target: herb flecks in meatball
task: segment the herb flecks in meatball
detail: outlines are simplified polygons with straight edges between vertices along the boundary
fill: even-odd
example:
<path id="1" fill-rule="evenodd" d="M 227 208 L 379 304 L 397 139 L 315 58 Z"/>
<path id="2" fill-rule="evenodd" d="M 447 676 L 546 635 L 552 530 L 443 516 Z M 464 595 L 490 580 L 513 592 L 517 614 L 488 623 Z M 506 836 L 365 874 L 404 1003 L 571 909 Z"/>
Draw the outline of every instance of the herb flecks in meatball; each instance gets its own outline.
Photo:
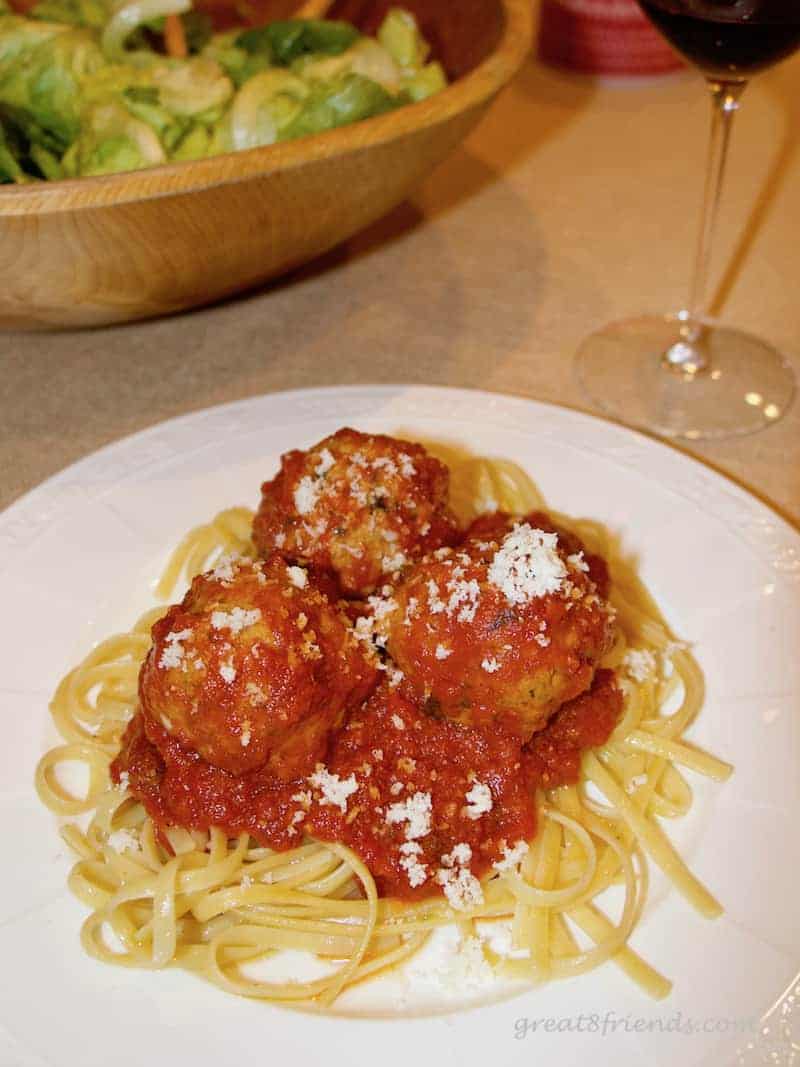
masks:
<path id="1" fill-rule="evenodd" d="M 265 556 L 277 551 L 285 558 L 335 576 L 343 593 L 349 597 L 364 597 L 429 551 L 456 540 L 455 523 L 447 507 L 449 475 L 446 467 L 416 444 L 381 435 L 370 435 L 344 428 L 307 451 L 292 451 L 283 456 L 279 474 L 262 486 L 262 501 L 254 522 L 253 537 L 259 552 Z"/>
<path id="2" fill-rule="evenodd" d="M 266 563 L 242 560 L 196 578 L 182 603 L 174 606 L 153 626 L 153 645 L 140 674 L 140 701 L 146 718 L 209 763 L 235 775 L 263 767 L 283 780 L 311 770 L 324 752 L 329 732 L 340 723 L 344 710 L 364 699 L 377 677 L 343 616 L 334 608 L 303 569 L 275 557 Z"/>

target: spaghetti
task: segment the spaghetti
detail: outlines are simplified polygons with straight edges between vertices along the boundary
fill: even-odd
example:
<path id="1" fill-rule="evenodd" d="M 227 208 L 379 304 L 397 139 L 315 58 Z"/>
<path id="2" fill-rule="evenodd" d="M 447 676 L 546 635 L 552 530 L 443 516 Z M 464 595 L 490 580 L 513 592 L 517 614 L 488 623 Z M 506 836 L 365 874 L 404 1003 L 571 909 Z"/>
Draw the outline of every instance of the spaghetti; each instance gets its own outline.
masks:
<path id="1" fill-rule="evenodd" d="M 493 871 L 483 882 L 481 904 L 456 912 L 444 898 L 404 901 L 381 897 L 368 867 L 349 847 L 308 838 L 285 852 L 263 847 L 246 833 L 231 839 L 221 830 L 158 829 L 123 780 L 113 786 L 108 772 L 137 704 L 137 678 L 150 644 L 149 629 L 166 609 L 155 606 L 127 633 L 104 640 L 60 683 L 50 708 L 64 743 L 44 755 L 35 774 L 41 800 L 60 817 L 92 813 L 85 828 L 70 820 L 60 832 L 78 858 L 69 876 L 69 889 L 91 910 L 80 935 L 85 951 L 103 962 L 139 968 L 178 966 L 238 995 L 325 1008 L 344 990 L 415 955 L 435 928 L 456 922 L 466 935 L 480 934 L 502 919 L 510 925 L 512 952 L 501 956 L 482 940 L 482 954 L 499 974 L 538 982 L 580 974 L 611 960 L 653 998 L 668 995 L 671 983 L 629 946 L 648 891 L 648 859 L 656 864 L 700 915 L 716 917 L 721 906 L 685 865 L 660 826 L 660 820 L 683 817 L 691 807 L 692 791 L 680 767 L 723 782 L 732 768 L 682 739 L 703 704 L 703 676 L 689 650 L 675 640 L 617 543 L 599 523 L 554 515 L 554 520 L 580 537 L 588 549 L 608 560 L 611 578 L 610 600 L 617 613 L 617 638 L 601 665 L 616 670 L 624 698 L 623 714 L 605 745 L 582 754 L 580 783 L 536 792 L 538 832 L 519 865 Z M 544 506 L 536 488 L 520 469 L 510 462 L 468 458 L 452 465 L 452 506 L 461 522 L 495 509 L 519 515 Z M 190 533 L 173 553 L 156 591 L 165 601 L 180 583 L 213 565 L 223 554 L 256 555 L 250 539 L 252 512 L 236 507 Z M 311 981 L 277 981 L 253 976 L 251 965 L 288 949 L 304 950 L 329 963 L 328 973 Z M 82 763 L 88 774 L 82 797 L 62 785 L 59 772 L 66 763 Z M 624 901 L 616 920 L 607 913 L 603 893 L 618 886 Z"/>

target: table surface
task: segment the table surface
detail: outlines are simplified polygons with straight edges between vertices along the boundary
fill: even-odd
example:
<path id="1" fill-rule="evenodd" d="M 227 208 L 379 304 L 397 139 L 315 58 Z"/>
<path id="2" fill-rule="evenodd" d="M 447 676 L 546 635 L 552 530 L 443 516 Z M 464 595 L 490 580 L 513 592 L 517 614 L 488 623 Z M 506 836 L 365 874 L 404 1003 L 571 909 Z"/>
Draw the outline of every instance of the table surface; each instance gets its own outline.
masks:
<path id="1" fill-rule="evenodd" d="M 315 264 L 256 294 L 181 316 L 132 326 L 53 334 L 6 333 L 0 340 L 0 509 L 56 471 L 104 444 L 174 415 L 267 391 L 329 384 L 415 382 L 491 389 L 592 410 L 574 379 L 573 353 L 583 337 L 600 324 L 638 312 L 675 310 L 684 304 L 698 218 L 708 119 L 701 79 L 689 72 L 653 79 L 606 83 L 550 70 L 532 59 L 469 140 L 391 215 Z M 800 300 L 797 283 L 800 224 L 800 55 L 756 80 L 747 91 L 736 123 L 714 262 L 717 311 L 728 321 L 767 337 L 784 350 L 800 375 Z M 693 445 L 686 450 L 743 484 L 795 523 L 800 523 L 800 402 L 765 432 L 744 438 Z"/>

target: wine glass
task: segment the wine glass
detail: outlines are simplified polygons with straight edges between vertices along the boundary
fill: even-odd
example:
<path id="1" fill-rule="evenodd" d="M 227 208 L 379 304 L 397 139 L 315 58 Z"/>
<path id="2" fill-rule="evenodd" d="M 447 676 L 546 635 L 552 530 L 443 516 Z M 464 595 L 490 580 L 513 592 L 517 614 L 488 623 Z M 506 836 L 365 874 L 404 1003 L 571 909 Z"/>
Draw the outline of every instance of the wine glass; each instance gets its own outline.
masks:
<path id="1" fill-rule="evenodd" d="M 726 437 L 754 432 L 778 420 L 790 406 L 795 386 L 794 374 L 786 360 L 768 342 L 710 319 L 707 313 L 707 285 L 712 239 L 717 217 L 732 122 L 749 76 L 792 54 L 800 45 L 800 0 L 638 0 L 640 7 L 671 44 L 704 73 L 712 102 L 712 122 L 703 211 L 688 306 L 677 314 L 641 317 L 611 324 L 585 340 L 577 353 L 578 376 L 586 392 L 603 410 L 627 422 L 669 436 L 693 439 Z"/>

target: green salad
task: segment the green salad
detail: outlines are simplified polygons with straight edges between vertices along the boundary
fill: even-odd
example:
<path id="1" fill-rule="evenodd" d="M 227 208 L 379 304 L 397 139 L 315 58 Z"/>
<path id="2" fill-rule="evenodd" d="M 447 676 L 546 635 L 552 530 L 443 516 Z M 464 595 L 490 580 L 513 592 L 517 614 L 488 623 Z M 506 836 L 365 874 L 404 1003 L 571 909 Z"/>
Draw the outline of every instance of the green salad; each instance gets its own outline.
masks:
<path id="1" fill-rule="evenodd" d="M 432 95 L 447 85 L 441 64 L 427 61 L 430 50 L 411 14 L 399 8 L 389 11 L 375 38 L 363 35 L 349 23 L 327 20 L 290 20 L 214 34 L 208 16 L 190 9 L 191 0 L 40 0 L 23 17 L 0 0 L 0 184 L 118 173 L 175 161 L 197 159 L 313 134 L 379 114 Z"/>

